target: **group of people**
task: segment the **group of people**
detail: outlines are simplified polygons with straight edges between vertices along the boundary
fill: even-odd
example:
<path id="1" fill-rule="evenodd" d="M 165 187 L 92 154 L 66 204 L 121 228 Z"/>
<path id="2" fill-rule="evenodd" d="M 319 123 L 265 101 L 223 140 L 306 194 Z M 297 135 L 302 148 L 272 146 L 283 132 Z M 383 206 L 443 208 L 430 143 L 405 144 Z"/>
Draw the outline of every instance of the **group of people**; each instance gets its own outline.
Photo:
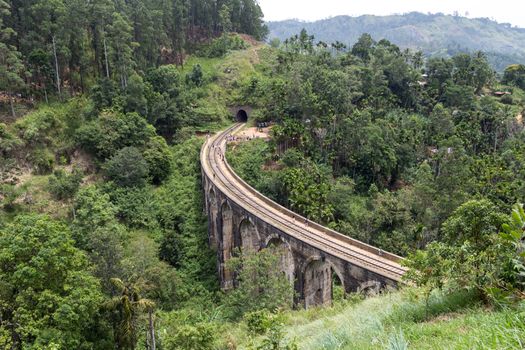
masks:
<path id="1" fill-rule="evenodd" d="M 213 150 L 217 152 L 216 153 L 223 162 L 225 159 L 225 153 L 220 146 L 217 146 L 213 144 L 212 147 Z"/>
<path id="2" fill-rule="evenodd" d="M 263 132 L 263 128 L 265 128 L 271 125 L 270 124 L 269 122 L 260 122 L 262 123 L 257 123 L 257 131 L 259 132 Z"/>
<path id="3" fill-rule="evenodd" d="M 246 141 L 249 141 L 255 139 L 253 138 L 257 138 L 257 136 L 248 136 L 242 137 L 236 136 L 229 134 L 231 135 L 228 135 L 226 139 L 227 139 L 228 142 Z"/>
<path id="4" fill-rule="evenodd" d="M 309 223 L 307 218 L 304 218 L 304 224 L 305 226 L 309 226 Z M 295 215 L 292 216 L 292 217 L 292 218 L 295 223 L 296 219 Z"/>

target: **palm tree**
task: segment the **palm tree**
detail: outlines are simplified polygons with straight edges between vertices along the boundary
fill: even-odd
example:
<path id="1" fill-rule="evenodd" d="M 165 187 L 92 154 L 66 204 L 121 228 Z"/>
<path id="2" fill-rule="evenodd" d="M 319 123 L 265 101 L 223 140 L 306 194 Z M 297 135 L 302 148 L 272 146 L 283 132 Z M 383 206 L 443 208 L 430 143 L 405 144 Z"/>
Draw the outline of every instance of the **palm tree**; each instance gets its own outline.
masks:
<path id="1" fill-rule="evenodd" d="M 155 350 L 155 341 L 153 321 L 153 311 L 155 306 L 154 302 L 148 299 L 140 297 L 138 288 L 134 285 L 125 283 L 120 279 L 112 277 L 111 282 L 118 291 L 119 294 L 107 301 L 106 306 L 113 314 L 114 318 L 114 334 L 118 349 L 127 350 L 134 350 L 137 342 L 137 319 L 141 312 L 147 311 L 149 318 L 149 326 L 150 350 Z"/>

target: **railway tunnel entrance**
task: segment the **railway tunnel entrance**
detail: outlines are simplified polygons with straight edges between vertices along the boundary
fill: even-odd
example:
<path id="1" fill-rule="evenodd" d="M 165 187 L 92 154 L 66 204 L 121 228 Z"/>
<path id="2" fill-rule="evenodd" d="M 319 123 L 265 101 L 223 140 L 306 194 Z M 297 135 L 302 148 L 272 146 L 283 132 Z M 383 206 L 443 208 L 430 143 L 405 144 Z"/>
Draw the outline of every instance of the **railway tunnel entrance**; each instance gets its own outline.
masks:
<path id="1" fill-rule="evenodd" d="M 242 109 L 241 109 L 237 112 L 236 117 L 236 119 L 238 122 L 245 123 L 248 121 L 248 115 L 246 111 Z"/>

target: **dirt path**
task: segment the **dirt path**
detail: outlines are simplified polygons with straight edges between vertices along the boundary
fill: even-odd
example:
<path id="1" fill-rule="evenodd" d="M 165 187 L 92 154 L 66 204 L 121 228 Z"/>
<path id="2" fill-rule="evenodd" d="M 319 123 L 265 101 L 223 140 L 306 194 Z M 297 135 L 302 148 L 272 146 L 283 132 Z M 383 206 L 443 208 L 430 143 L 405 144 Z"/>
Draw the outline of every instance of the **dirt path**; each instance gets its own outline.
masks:
<path id="1" fill-rule="evenodd" d="M 246 139 L 261 138 L 266 140 L 270 138 L 270 133 L 271 127 L 264 128 L 261 130 L 255 127 L 248 127 L 250 128 L 245 128 L 241 131 L 237 133 L 237 137 L 241 138 L 242 139 Z"/>

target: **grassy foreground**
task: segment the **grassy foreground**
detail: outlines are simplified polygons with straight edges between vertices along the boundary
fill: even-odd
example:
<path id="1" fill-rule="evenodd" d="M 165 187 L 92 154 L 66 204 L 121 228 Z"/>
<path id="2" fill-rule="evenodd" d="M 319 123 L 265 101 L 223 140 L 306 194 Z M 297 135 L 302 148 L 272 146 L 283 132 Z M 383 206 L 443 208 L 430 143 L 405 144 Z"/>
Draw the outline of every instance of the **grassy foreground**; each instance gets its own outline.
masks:
<path id="1" fill-rule="evenodd" d="M 525 308 L 491 310 L 483 307 L 472 293 L 464 292 L 447 295 L 435 293 L 431 296 L 427 309 L 417 290 L 407 289 L 361 300 L 355 296 L 337 303 L 332 308 L 304 310 L 287 312 L 282 315 L 283 326 L 281 330 L 284 334 L 281 346 L 293 344 L 299 349 L 360 349 L 523 349 L 525 342 Z M 233 336 L 239 341 L 238 349 L 261 349 L 260 345 L 272 334 L 255 338 L 246 333 L 246 327 L 238 327 Z"/>

